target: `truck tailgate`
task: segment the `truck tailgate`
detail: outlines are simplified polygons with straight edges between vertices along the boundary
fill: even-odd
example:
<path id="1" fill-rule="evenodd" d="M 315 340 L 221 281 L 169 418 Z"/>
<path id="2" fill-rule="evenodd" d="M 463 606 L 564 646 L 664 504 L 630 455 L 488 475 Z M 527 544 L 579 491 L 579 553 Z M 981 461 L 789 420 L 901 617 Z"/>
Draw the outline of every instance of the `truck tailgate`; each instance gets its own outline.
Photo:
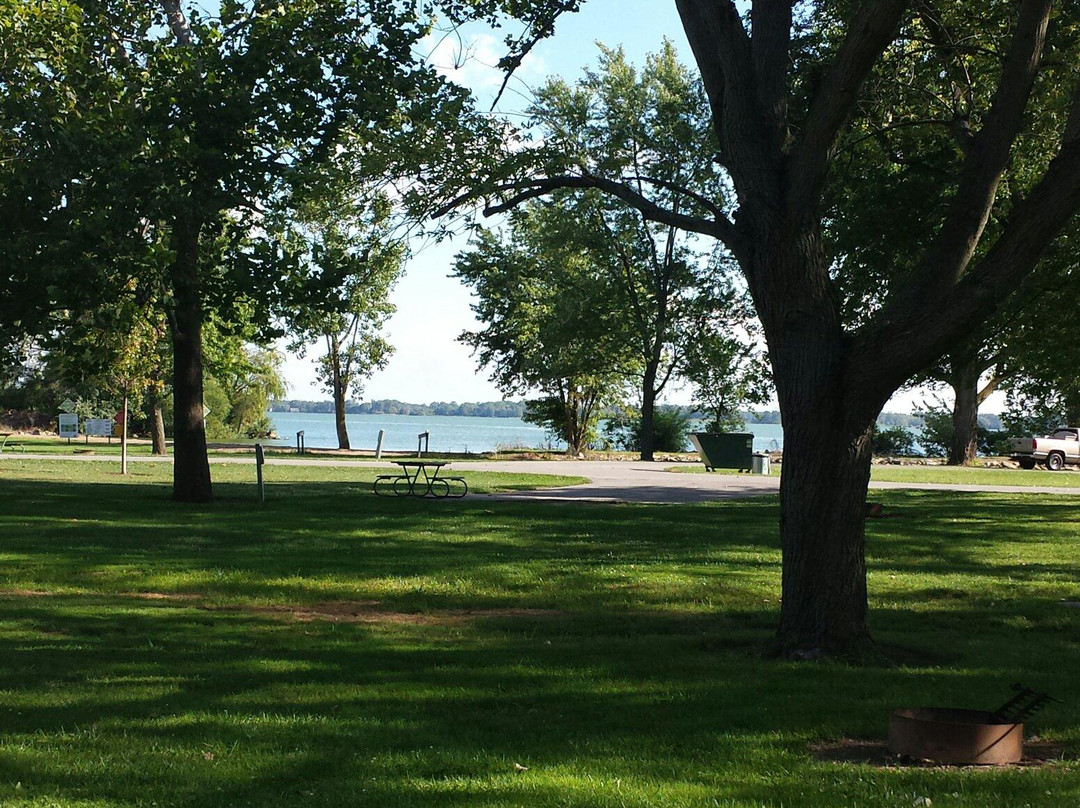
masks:
<path id="1" fill-rule="evenodd" d="M 1010 438 L 1010 447 L 1012 452 L 1018 454 L 1032 454 L 1035 450 L 1035 439 L 1028 437 L 1024 438 Z"/>

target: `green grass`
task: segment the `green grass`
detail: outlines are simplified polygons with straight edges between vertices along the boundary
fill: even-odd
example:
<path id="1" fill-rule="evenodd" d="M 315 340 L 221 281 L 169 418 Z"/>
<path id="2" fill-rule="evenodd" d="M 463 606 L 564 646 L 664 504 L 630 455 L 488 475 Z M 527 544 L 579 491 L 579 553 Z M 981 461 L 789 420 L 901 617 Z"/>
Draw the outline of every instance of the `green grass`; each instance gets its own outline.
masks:
<path id="1" fill-rule="evenodd" d="M 1004 486 L 1019 486 L 1080 487 L 1080 473 L 1070 470 L 1051 472 L 1044 469 L 1031 470 L 953 467 L 943 466 L 901 466 L 880 465 L 872 467 L 872 480 L 895 482 L 919 482 L 949 484 Z"/>
<path id="2" fill-rule="evenodd" d="M 1069 488 L 1080 487 L 1080 473 L 1070 470 L 1051 472 L 1041 469 L 1027 471 L 1018 469 L 998 469 L 971 467 L 874 465 L 871 472 L 871 480 L 876 481 L 997 486 L 1056 487 Z M 703 465 L 696 463 L 665 468 L 668 472 L 700 474 L 710 473 L 729 474 L 744 473 L 733 470 L 719 470 L 715 472 L 706 472 Z M 774 464 L 770 465 L 770 476 L 780 476 L 783 465 Z"/>
<path id="3" fill-rule="evenodd" d="M 870 522 L 868 544 L 873 633 L 899 667 L 794 663 L 763 659 L 778 611 L 779 571 L 774 498 L 695 506 L 618 506 L 506 502 L 477 497 L 442 502 L 374 498 L 366 470 L 268 466 L 268 503 L 256 503 L 247 466 L 214 466 L 218 502 L 202 508 L 171 503 L 166 467 L 138 465 L 128 481 L 111 472 L 115 464 L 5 461 L 0 467 L 0 800 L 3 806 L 485 806 L 909 806 L 925 795 L 937 806 L 1065 806 L 1080 803 L 1080 611 L 1060 604 L 1080 600 L 1080 499 L 903 491 L 876 494 L 898 518 Z M 996 707 L 1017 679 L 1060 698 L 1030 728 L 1065 749 L 1065 761 L 1038 769 L 888 768 L 818 761 L 807 750 L 814 742 L 883 738 L 888 709 L 918 704 Z M 521 478 L 476 485 L 529 484 Z"/>

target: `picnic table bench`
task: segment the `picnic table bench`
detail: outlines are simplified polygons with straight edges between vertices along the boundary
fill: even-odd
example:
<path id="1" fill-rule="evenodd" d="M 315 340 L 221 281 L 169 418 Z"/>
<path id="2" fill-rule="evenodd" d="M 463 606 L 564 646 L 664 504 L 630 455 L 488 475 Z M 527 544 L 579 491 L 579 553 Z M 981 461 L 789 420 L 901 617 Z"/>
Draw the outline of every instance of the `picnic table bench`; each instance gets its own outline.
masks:
<path id="1" fill-rule="evenodd" d="M 401 469 L 401 474 L 378 475 L 373 484 L 373 491 L 378 496 L 403 496 L 445 498 L 449 497 L 458 498 L 464 497 L 468 492 L 468 487 L 464 478 L 459 476 L 440 476 L 440 471 L 450 463 L 444 461 L 420 460 L 394 461 Z"/>

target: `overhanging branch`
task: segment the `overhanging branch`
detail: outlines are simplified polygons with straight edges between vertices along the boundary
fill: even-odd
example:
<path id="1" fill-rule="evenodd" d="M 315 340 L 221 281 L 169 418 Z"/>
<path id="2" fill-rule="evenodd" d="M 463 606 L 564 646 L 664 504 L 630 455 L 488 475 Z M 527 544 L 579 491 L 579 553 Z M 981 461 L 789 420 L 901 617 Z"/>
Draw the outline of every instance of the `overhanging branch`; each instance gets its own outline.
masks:
<path id="1" fill-rule="evenodd" d="M 968 147 L 958 190 L 951 203 L 948 217 L 928 249 L 918 281 L 913 286 L 910 305 L 919 306 L 951 287 L 961 277 L 975 252 L 993 208 L 998 188 L 1007 167 L 1012 146 L 1023 124 L 1024 113 L 1038 70 L 1053 0 L 1024 0 L 995 97 L 985 122 Z"/>
<path id="2" fill-rule="evenodd" d="M 840 130 L 854 108 L 860 89 L 876 61 L 893 40 L 900 22 L 909 5 L 909 0 L 866 0 L 857 12 L 831 66 L 811 102 L 804 130 L 792 159 L 787 207 L 790 212 L 803 213 L 816 210 L 821 191 Z"/>
<path id="3" fill-rule="evenodd" d="M 1010 294 L 1030 277 L 1048 246 L 1080 208 L 1080 88 L 1079 84 L 1073 96 L 1072 111 L 1061 148 L 1038 184 L 1013 211 L 1000 236 L 982 259 L 953 287 L 924 306 L 887 307 L 879 316 L 880 326 L 858 336 L 853 346 L 850 384 L 892 389 L 918 370 L 933 361 L 972 328 L 1002 306 Z M 881 357 L 895 357 L 896 361 L 884 363 Z"/>
<path id="4" fill-rule="evenodd" d="M 470 192 L 455 199 L 435 211 L 433 216 L 437 217 L 480 197 L 486 192 L 496 194 L 511 194 L 507 199 L 485 205 L 483 213 L 488 216 L 506 212 L 531 199 L 539 198 L 561 189 L 595 189 L 616 197 L 637 210 L 648 220 L 669 225 L 684 231 L 710 236 L 720 241 L 736 256 L 744 253 L 743 239 L 732 221 L 710 203 L 710 212 L 716 211 L 716 218 L 712 219 L 687 215 L 660 206 L 627 184 L 586 173 L 578 175 L 563 175 L 501 184 L 478 192 Z"/>

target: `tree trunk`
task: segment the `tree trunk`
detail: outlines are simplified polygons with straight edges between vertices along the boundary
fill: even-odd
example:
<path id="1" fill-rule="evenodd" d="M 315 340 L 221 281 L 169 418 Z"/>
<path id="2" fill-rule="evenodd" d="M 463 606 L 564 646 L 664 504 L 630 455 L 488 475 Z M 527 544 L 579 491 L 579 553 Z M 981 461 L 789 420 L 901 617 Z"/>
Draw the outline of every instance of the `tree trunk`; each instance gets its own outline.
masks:
<path id="1" fill-rule="evenodd" d="M 1080 425 L 1080 394 L 1069 390 L 1065 395 L 1065 410 L 1064 415 L 1066 422 L 1059 426 L 1076 426 Z"/>
<path id="2" fill-rule="evenodd" d="M 203 383 L 202 308 L 198 272 L 198 256 L 200 224 L 182 215 L 176 220 L 173 236 L 175 258 L 170 269 L 173 295 L 171 323 L 174 363 L 173 372 L 174 407 L 174 500 L 182 502 L 206 502 L 212 500 L 212 487 L 207 454 L 204 418 Z"/>
<path id="3" fill-rule="evenodd" d="M 167 450 L 162 403 L 159 393 L 154 389 L 147 393 L 150 407 L 151 425 L 152 455 L 159 456 L 165 455 Z"/>
<path id="4" fill-rule="evenodd" d="M 978 386 L 981 373 L 981 363 L 977 356 L 968 358 L 952 360 L 951 384 L 955 395 L 952 416 L 953 431 L 947 464 L 955 466 L 966 466 L 974 463 L 977 451 L 977 422 L 979 402 L 979 391 Z"/>
<path id="5" fill-rule="evenodd" d="M 335 417 L 335 421 L 338 443 L 338 448 L 342 450 L 348 450 L 351 448 L 346 423 L 346 410 L 345 391 L 342 385 L 335 382 L 333 393 L 334 397 Z"/>
<path id="6" fill-rule="evenodd" d="M 870 470 L 872 423 L 855 435 L 811 410 L 795 414 L 784 412 L 784 466 L 781 484 L 782 605 L 777 642 L 779 652 L 800 657 L 857 654 L 869 645 L 864 526 L 866 496 Z"/>
<path id="7" fill-rule="evenodd" d="M 643 381 L 640 432 L 640 460 L 653 461 L 656 441 L 655 430 L 655 403 L 656 395 L 655 388 L 657 368 L 655 364 L 650 363 L 645 372 Z"/>
<path id="8" fill-rule="evenodd" d="M 810 281 L 779 295 L 754 294 L 768 341 L 784 432 L 784 457 L 780 491 L 782 567 L 782 604 L 776 642 L 778 653 L 799 658 L 861 655 L 870 644 L 864 547 L 865 505 L 871 465 L 871 437 L 875 418 L 889 395 L 851 378 L 851 358 L 838 304 L 826 285 Z M 827 278 L 827 259 L 814 226 L 800 234 L 798 227 L 781 224 L 775 231 L 786 235 L 780 238 L 763 233 L 754 279 L 776 282 L 777 277 Z"/>
<path id="9" fill-rule="evenodd" d="M 128 475 L 128 414 L 129 396 L 127 388 L 125 387 L 123 398 L 121 416 L 121 475 Z"/>

